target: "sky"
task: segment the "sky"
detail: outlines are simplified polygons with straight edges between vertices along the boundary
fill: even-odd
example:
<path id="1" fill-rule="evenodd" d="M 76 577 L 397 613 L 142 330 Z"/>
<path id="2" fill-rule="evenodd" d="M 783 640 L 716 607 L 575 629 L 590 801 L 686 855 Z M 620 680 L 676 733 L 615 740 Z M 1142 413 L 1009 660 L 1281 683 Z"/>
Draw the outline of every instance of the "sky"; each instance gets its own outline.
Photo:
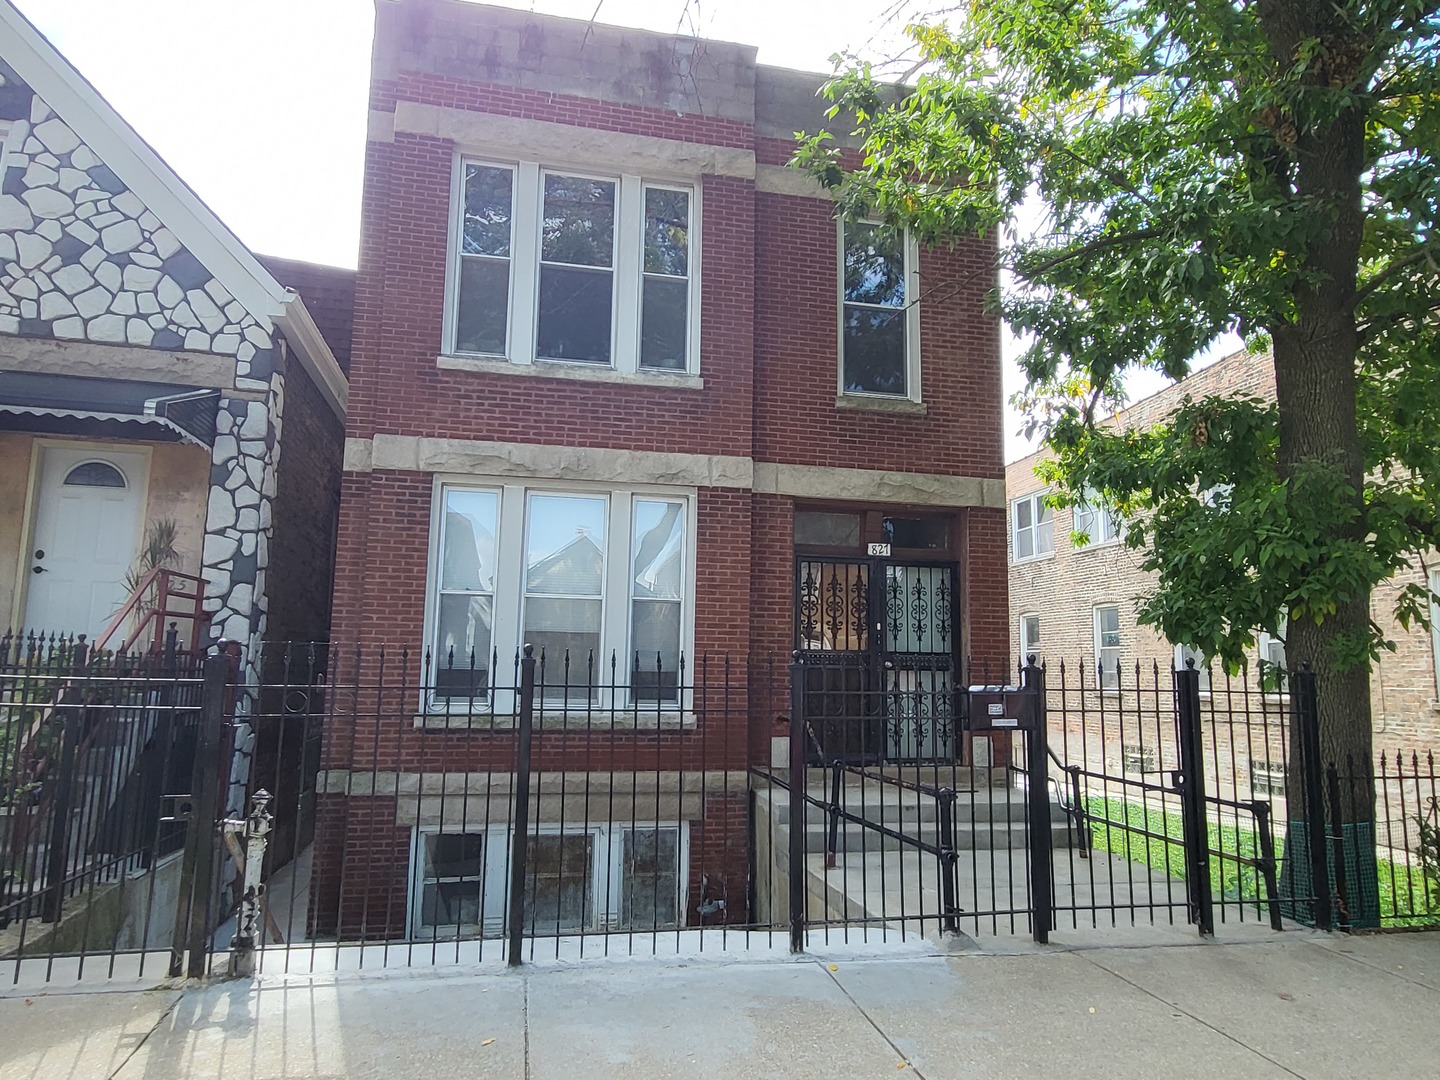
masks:
<path id="1" fill-rule="evenodd" d="M 23 12 L 250 248 L 259 253 L 351 267 L 356 263 L 373 0 L 14 0 Z M 832 53 L 850 50 L 875 61 L 893 57 L 901 47 L 904 18 L 924 0 L 550 0 L 503 0 L 504 6 L 756 45 L 761 63 L 828 72 Z M 1022 419 L 1006 406 L 1007 461 L 1031 449 L 1018 433 Z M 1021 388 L 1013 341 L 1006 340 L 1005 396 Z M 1131 389 L 1132 397 L 1159 390 L 1164 380 L 1142 376 Z"/>

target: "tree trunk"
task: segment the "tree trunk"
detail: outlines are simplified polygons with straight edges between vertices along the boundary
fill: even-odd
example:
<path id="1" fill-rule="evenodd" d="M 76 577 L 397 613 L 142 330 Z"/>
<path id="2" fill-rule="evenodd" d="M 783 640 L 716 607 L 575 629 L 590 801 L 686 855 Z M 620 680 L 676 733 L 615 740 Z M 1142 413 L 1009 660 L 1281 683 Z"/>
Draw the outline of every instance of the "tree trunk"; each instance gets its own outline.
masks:
<path id="1" fill-rule="evenodd" d="M 1303 269 L 1308 281 L 1295 288 L 1293 311 L 1270 323 L 1280 421 L 1278 464 L 1282 480 L 1290 481 L 1305 470 L 1331 470 L 1344 480 L 1357 515 L 1335 529 L 1362 542 L 1366 534 L 1363 499 L 1365 464 L 1356 415 L 1358 335 L 1353 307 L 1364 222 L 1360 179 L 1365 166 L 1363 107 L 1355 106 L 1325 123 L 1299 121 L 1284 133 L 1293 139 L 1290 194 L 1303 214 L 1318 214 L 1330 225 L 1328 235 L 1305 252 Z M 1337 654 L 1336 643 L 1345 642 L 1353 656 L 1355 643 L 1369 636 L 1370 598 L 1368 591 L 1341 599 L 1335 612 L 1318 623 L 1303 614 L 1288 620 L 1285 661 L 1292 671 L 1308 664 L 1317 674 L 1320 762 L 1306 762 L 1300 751 L 1300 731 L 1291 728 L 1291 761 L 1310 768 L 1334 765 L 1344 775 L 1369 769 L 1372 751 L 1372 723 L 1368 663 L 1344 663 Z M 1297 863 L 1315 842 L 1327 845 L 1319 864 L 1329 866 L 1339 925 L 1378 925 L 1378 881 L 1375 864 L 1373 798 L 1341 798 L 1336 806 L 1323 794 L 1324 810 L 1312 814 L 1300 776 L 1287 785 L 1288 819 L 1287 863 Z M 1326 40 L 1331 57 L 1368 54 L 1370 42 L 1354 41 L 1353 31 L 1340 22 L 1339 9 L 1295 0 L 1261 0 L 1260 13 L 1279 70 L 1294 63 L 1301 41 Z M 1303 80 L 1317 86 L 1333 82 L 1338 72 L 1318 59 Z M 1340 829 L 1317 829 L 1319 821 Z"/>

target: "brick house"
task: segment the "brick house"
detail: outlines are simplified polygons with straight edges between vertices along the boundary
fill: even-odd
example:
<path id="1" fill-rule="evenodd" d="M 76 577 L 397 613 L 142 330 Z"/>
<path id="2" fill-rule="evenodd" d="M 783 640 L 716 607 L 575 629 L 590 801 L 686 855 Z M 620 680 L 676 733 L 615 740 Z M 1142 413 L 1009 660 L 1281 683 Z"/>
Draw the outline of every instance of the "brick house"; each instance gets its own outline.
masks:
<path id="1" fill-rule="evenodd" d="M 1064 659 L 1073 673 L 1079 664 L 1093 685 L 1098 663 L 1103 662 L 1102 688 L 1113 682 L 1117 663 L 1129 675 L 1137 661 L 1146 673 L 1157 663 L 1163 671 L 1195 655 L 1137 622 L 1134 600 L 1154 585 L 1153 576 L 1139 569 L 1140 555 L 1124 547 L 1102 509 L 1077 524 L 1073 510 L 1044 507 L 1045 488 L 1034 472 L 1042 455 L 1032 454 L 1006 466 L 1010 510 L 1010 636 L 1018 655 L 1035 652 L 1051 664 Z M 1440 692 L 1436 685 L 1440 635 L 1417 628 L 1407 631 L 1393 619 L 1394 602 L 1405 581 L 1425 581 L 1426 569 L 1417 567 L 1375 589 L 1371 614 L 1397 646 L 1372 671 L 1372 702 L 1377 750 L 1431 750 L 1440 739 Z M 1244 395 L 1274 399 L 1274 373 L 1268 355 L 1240 351 L 1119 412 L 1116 423 L 1140 428 L 1160 422 L 1187 397 L 1197 399 L 1211 394 Z M 1263 634 L 1256 647 L 1267 660 L 1284 661 L 1283 642 Z M 1092 538 L 1089 546 L 1075 547 L 1068 537 L 1082 529 Z M 1276 745 L 1267 756 L 1254 747 L 1253 757 L 1281 761 L 1282 750 Z M 1440 571 L 1428 569 L 1431 589 L 1440 588 Z M 1242 773 L 1249 764 L 1236 762 Z"/>
<path id="2" fill-rule="evenodd" d="M 349 272 L 258 261 L 89 84 L 10 3 L 0 2 L 0 487 L 0 612 L 10 627 L 87 637 L 94 644 L 143 650 L 160 631 L 115 614 L 127 601 L 126 575 L 147 567 L 141 552 L 168 535 L 176 605 L 182 636 L 196 630 L 200 646 L 224 637 L 252 649 L 262 638 L 312 639 L 325 636 L 347 381 L 331 341 L 347 356 Z"/>
<path id="3" fill-rule="evenodd" d="M 550 683 L 543 721 L 594 706 L 612 676 L 629 708 L 651 710 L 668 781 L 683 786 L 697 769 L 738 771 L 769 758 L 776 721 L 789 712 L 785 665 L 794 649 L 844 656 L 864 680 L 884 669 L 912 680 L 958 679 L 962 658 L 1000 672 L 1007 664 L 999 323 L 981 307 L 993 280 L 991 240 L 930 251 L 838 218 L 823 190 L 787 167 L 795 131 L 823 124 L 822 77 L 757 65 L 753 48 L 439 0 L 378 3 L 334 610 L 334 637 L 370 657 L 405 646 L 425 685 L 391 710 L 328 724 L 317 821 L 316 910 L 367 904 L 366 932 L 424 930 L 428 915 L 407 899 L 430 887 L 428 851 L 478 849 L 509 827 L 501 801 L 484 799 L 485 822 L 458 806 L 417 817 L 397 795 L 435 762 L 487 785 L 504 771 L 506 683 L 522 643 L 544 652 Z M 744 877 L 746 809 L 743 789 L 677 797 L 669 872 L 684 880 L 687 845 L 726 845 Z M 686 688 L 704 664 L 727 672 L 725 709 Z M 834 752 L 867 737 L 862 719 L 843 717 L 820 732 Z M 621 732 L 585 746 L 622 770 L 637 736 Z M 876 753 L 889 758 L 961 752 L 953 731 L 940 740 Z M 537 763 L 542 776 L 584 775 L 590 763 L 577 754 Z M 870 629 L 914 600 L 918 623 L 907 635 Z M 389 793 L 355 777 L 376 768 L 396 777 Z M 743 881 L 736 881 L 727 917 L 743 918 Z M 563 811 L 543 810 L 542 826 L 564 833 Z"/>

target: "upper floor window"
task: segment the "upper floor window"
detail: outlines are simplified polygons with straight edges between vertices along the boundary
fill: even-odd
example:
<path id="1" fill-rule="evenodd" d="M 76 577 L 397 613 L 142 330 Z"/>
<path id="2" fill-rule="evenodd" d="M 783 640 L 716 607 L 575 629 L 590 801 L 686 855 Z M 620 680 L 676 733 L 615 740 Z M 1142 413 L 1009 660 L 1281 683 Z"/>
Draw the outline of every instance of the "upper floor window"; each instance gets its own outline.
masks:
<path id="1" fill-rule="evenodd" d="M 1433 661 L 1432 673 L 1436 680 L 1437 695 L 1440 695 L 1440 605 L 1435 598 L 1440 595 L 1440 568 L 1430 568 L 1428 575 L 1428 585 L 1432 593 L 1430 609 L 1431 613 L 1431 626 Z"/>
<path id="2" fill-rule="evenodd" d="M 1187 645 L 1176 645 L 1174 651 L 1174 665 L 1176 670 L 1183 670 L 1191 666 L 1198 672 L 1198 678 L 1199 690 L 1203 693 L 1211 691 L 1210 665 L 1208 660 L 1199 650 Z"/>
<path id="3" fill-rule="evenodd" d="M 1046 492 L 1039 492 L 1016 500 L 1012 504 L 1012 524 L 1013 558 L 1017 561 L 1054 553 L 1053 514 L 1046 501 Z"/>
<path id="4" fill-rule="evenodd" d="M 1092 546 L 1111 542 L 1120 538 L 1122 531 L 1120 520 L 1109 507 L 1105 505 L 1097 492 L 1087 490 L 1084 500 L 1075 506 L 1073 517 L 1074 532 L 1084 534 Z"/>
<path id="5" fill-rule="evenodd" d="M 840 304 L 840 391 L 844 394 L 868 394 L 919 400 L 918 310 L 912 291 L 916 256 L 907 234 L 891 231 L 871 222 L 842 222 L 840 226 L 841 243 Z"/>
<path id="6" fill-rule="evenodd" d="M 458 170 L 450 290 L 445 329 L 447 351 L 505 359 L 522 365 L 542 361 L 609 367 L 622 372 L 652 371 L 691 372 L 698 370 L 698 329 L 695 273 L 696 193 L 692 187 L 651 182 L 636 176 L 592 176 L 547 169 L 535 163 L 503 164 L 463 161 Z"/>

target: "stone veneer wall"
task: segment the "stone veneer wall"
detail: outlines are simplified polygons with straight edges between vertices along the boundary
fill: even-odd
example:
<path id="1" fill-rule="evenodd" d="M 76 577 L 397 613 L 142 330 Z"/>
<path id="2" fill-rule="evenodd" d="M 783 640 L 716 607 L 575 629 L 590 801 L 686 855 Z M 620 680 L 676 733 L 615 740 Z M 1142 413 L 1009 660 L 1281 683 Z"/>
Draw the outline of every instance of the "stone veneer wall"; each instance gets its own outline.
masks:
<path id="1" fill-rule="evenodd" d="M 73 341 L 78 346 L 122 346 L 209 353 L 235 358 L 234 384 L 223 387 L 213 450 L 202 562 L 210 640 L 240 641 L 248 658 L 256 655 L 267 626 L 266 580 L 284 398 L 284 341 L 263 327 L 54 111 L 0 62 L 0 120 L 8 123 L 0 191 L 0 334 Z M 253 738 L 242 723 L 232 772 L 231 811 L 242 805 Z M 250 695 L 242 694 L 239 709 L 248 713 Z M 247 664 L 247 683 L 256 677 Z"/>
<path id="2" fill-rule="evenodd" d="M 248 643 L 265 630 L 264 578 L 283 394 L 282 347 L 114 173 L 38 95 L 31 95 L 27 116 L 10 117 L 0 194 L 0 332 L 96 344 L 207 352 L 235 357 L 235 384 L 224 394 L 214 449 L 203 564 L 212 635 Z M 0 71 L 9 93 L 16 89 L 13 73 Z"/>

